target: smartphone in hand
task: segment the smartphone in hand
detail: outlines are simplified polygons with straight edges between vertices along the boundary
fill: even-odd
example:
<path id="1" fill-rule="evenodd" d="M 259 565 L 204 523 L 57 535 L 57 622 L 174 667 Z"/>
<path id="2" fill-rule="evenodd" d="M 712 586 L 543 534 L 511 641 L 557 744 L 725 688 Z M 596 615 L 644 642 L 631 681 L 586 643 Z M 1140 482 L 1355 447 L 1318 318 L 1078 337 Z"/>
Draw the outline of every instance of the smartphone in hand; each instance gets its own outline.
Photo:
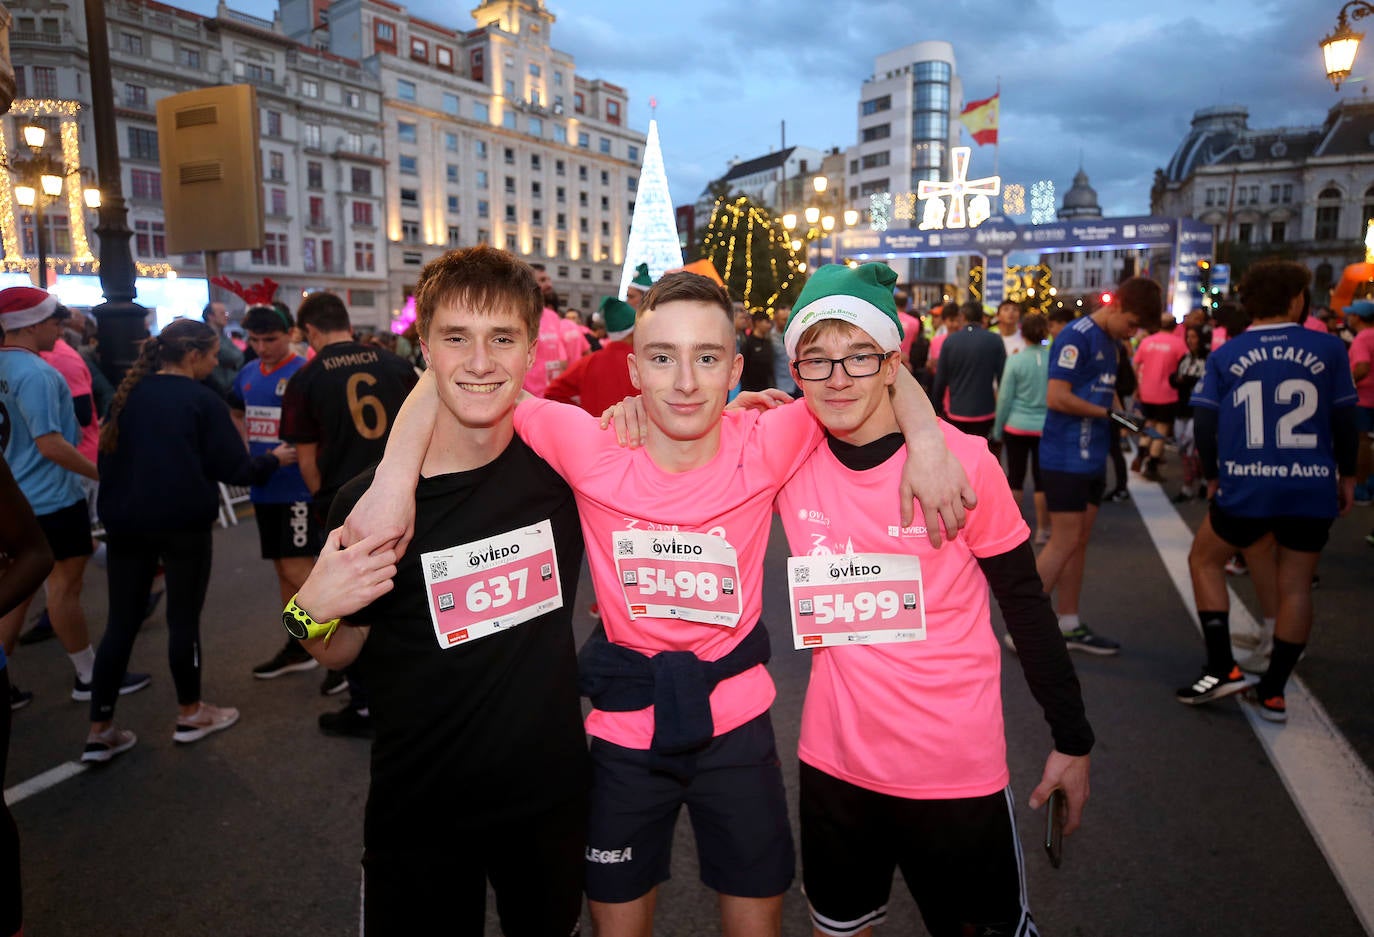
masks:
<path id="1" fill-rule="evenodd" d="M 1062 789 L 1056 788 L 1049 796 L 1046 807 L 1046 825 L 1044 839 L 1044 847 L 1052 866 L 1057 869 L 1061 866 L 1063 850 L 1063 829 L 1066 806 L 1065 796 Z"/>

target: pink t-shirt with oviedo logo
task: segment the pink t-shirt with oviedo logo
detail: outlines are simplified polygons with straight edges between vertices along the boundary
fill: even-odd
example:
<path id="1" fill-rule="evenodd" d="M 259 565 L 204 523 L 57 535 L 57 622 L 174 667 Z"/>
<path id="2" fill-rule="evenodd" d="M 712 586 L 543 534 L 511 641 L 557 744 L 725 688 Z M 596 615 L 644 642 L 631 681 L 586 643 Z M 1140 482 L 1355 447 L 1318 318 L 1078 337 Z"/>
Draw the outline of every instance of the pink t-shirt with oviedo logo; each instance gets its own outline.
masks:
<path id="1" fill-rule="evenodd" d="M 819 425 L 801 400 L 765 413 L 729 410 L 722 415 L 719 451 L 707 465 L 674 474 L 657 467 L 645 449 L 620 449 L 613 432 L 600 430 L 598 420 L 577 407 L 545 400 L 526 400 L 515 409 L 515 428 L 525 442 L 569 482 L 576 496 L 586 547 L 587 559 L 605 632 L 610 641 L 650 656 L 666 650 L 688 650 L 703 660 L 718 660 L 739 644 L 761 616 L 763 564 L 775 495 L 823 439 Z M 682 532 L 722 537 L 736 550 L 739 617 L 736 627 L 661 617 L 631 616 L 627 589 L 617 568 L 616 535 L 626 531 Z M 718 684 L 710 697 L 715 736 L 730 731 L 766 711 L 775 696 L 774 686 L 764 666 L 760 665 Z M 586 724 L 588 734 L 625 747 L 648 750 L 653 736 L 653 707 L 631 712 L 591 711 Z M 719 576 L 711 593 L 720 598 Z M 887 496 L 895 504 L 895 483 Z"/>
<path id="2" fill-rule="evenodd" d="M 869 471 L 852 471 L 840 463 L 826 445 L 821 446 L 784 487 L 776 502 L 794 556 L 858 553 L 915 555 L 920 559 L 926 623 L 925 641 L 813 648 L 811 675 L 803 710 L 799 757 L 813 767 L 860 787 L 907 799 L 939 799 L 984 796 L 1003 789 L 1008 782 L 1000 684 L 1001 647 L 991 627 L 988 583 L 976 559 L 1006 553 L 1027 539 L 1029 532 L 1001 470 L 983 439 L 969 436 L 942 422 L 946 445 L 965 468 L 979 501 L 958 538 L 933 549 L 923 526 L 902 529 L 895 496 L 905 458 L 904 449 Z"/>
<path id="3" fill-rule="evenodd" d="M 1357 333 L 1349 348 L 1349 360 L 1352 365 L 1363 362 L 1373 365 L 1363 378 L 1355 382 L 1358 398 L 1358 405 L 1362 407 L 1374 407 L 1374 326 L 1367 326 Z"/>
<path id="4" fill-rule="evenodd" d="M 1141 402 L 1154 405 L 1175 403 L 1178 399 L 1178 391 L 1168 383 L 1168 378 L 1174 374 L 1179 363 L 1188 354 L 1185 340 L 1175 332 L 1159 331 L 1143 339 L 1137 348 L 1133 359 L 1138 375 L 1139 385 L 1137 396 Z"/>

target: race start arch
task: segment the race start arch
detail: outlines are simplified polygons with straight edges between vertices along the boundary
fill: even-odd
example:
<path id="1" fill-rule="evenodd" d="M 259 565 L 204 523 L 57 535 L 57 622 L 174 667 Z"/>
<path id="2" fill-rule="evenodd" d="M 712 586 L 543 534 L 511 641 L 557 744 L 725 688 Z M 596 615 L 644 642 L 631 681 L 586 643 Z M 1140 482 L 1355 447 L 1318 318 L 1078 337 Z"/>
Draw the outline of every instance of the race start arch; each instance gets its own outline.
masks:
<path id="1" fill-rule="evenodd" d="M 849 230 L 823 241 L 822 256 L 861 261 L 965 255 L 976 255 L 985 259 L 984 303 L 995 307 L 1003 300 L 1006 258 L 1015 252 L 1060 253 L 1091 250 L 1168 249 L 1170 311 L 1180 320 L 1197 302 L 1200 279 L 1199 261 L 1210 260 L 1213 233 L 1211 227 L 1193 219 L 1146 216 L 1072 220 L 1035 225 L 1021 224 L 1001 216 L 989 218 L 977 227 L 934 230 Z"/>

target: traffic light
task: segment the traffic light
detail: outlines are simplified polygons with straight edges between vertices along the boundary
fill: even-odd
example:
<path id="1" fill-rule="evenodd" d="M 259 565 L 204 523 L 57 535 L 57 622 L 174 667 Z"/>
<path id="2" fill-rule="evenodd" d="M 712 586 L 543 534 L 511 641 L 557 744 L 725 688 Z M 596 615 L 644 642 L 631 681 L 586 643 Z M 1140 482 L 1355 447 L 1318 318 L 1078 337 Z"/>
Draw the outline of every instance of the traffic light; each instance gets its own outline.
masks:
<path id="1" fill-rule="evenodd" d="M 1211 307 L 1214 303 L 1213 292 L 1211 288 L 1212 272 L 1210 261 L 1205 260 L 1198 260 L 1199 280 L 1200 304 L 1205 307 Z"/>
<path id="2" fill-rule="evenodd" d="M 1101 305 L 1110 305 L 1113 300 L 1113 295 L 1110 291 L 1105 291 L 1100 294 L 1099 298 Z"/>

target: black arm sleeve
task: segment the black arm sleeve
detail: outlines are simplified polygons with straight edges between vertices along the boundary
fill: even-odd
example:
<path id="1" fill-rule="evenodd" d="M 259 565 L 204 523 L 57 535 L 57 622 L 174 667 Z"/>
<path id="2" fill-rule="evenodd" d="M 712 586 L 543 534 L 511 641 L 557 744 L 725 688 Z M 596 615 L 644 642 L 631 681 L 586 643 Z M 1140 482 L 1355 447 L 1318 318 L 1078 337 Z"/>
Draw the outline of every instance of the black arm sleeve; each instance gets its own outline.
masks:
<path id="1" fill-rule="evenodd" d="M 1052 733 L 1056 750 L 1066 755 L 1079 756 L 1088 754 L 1094 743 L 1094 735 L 1086 717 L 1080 685 L 1049 598 L 1045 595 L 1029 541 L 1023 541 L 1020 545 L 1005 553 L 989 558 L 979 558 L 978 562 L 1000 607 L 1031 693 L 1041 706 Z"/>
<path id="2" fill-rule="evenodd" d="M 1219 419 L 1218 411 L 1209 407 L 1195 407 L 1194 412 L 1194 436 L 1204 478 L 1210 481 L 1218 477 L 1218 441 Z"/>
<path id="3" fill-rule="evenodd" d="M 1332 433 L 1334 452 L 1339 474 L 1343 476 L 1353 476 L 1357 474 L 1359 435 L 1357 420 L 1357 409 L 1354 405 L 1334 408 L 1332 415 Z"/>

